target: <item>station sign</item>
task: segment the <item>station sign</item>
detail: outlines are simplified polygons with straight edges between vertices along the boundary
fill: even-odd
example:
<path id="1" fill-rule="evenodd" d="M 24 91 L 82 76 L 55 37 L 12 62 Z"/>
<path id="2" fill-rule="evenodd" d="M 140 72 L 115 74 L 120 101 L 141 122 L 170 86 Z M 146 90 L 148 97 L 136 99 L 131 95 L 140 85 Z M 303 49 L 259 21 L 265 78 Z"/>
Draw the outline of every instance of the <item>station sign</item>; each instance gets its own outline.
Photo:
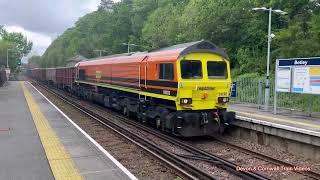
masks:
<path id="1" fill-rule="evenodd" d="M 320 56 L 315 58 L 303 58 L 281 59 L 277 59 L 276 70 L 276 92 L 291 92 L 295 93 L 316 94 L 320 94 Z"/>
<path id="2" fill-rule="evenodd" d="M 237 83 L 236 82 L 232 82 L 230 94 L 230 97 L 236 97 L 237 95 L 236 88 L 237 90 Z"/>

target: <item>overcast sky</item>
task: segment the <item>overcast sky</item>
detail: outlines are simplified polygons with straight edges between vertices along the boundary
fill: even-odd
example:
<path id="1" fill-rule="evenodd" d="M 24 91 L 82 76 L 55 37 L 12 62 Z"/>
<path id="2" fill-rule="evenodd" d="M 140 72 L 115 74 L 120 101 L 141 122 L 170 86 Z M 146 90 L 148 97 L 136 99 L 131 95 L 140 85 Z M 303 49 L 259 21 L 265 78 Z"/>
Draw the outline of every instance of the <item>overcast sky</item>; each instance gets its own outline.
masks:
<path id="1" fill-rule="evenodd" d="M 22 32 L 29 40 L 33 41 L 34 45 L 31 54 L 42 55 L 46 49 L 57 36 L 58 35 L 63 33 L 67 28 L 72 27 L 79 17 L 96 10 L 101 0 L 0 0 L 0 24 L 5 25 L 5 28 L 9 31 Z"/>

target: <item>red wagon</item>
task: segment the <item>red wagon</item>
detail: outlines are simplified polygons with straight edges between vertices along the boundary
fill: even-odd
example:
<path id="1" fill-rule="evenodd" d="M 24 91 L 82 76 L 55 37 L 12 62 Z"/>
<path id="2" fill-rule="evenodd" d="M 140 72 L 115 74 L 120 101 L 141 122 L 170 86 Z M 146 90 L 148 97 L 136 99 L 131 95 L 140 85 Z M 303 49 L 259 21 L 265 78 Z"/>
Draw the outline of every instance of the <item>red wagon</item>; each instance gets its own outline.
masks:
<path id="1" fill-rule="evenodd" d="M 40 68 L 35 68 L 37 69 L 33 69 L 31 73 L 32 77 L 40 81 L 46 81 L 46 69 Z"/>
<path id="2" fill-rule="evenodd" d="M 73 85 L 75 81 L 76 73 L 76 68 L 74 67 L 64 67 L 62 68 L 57 68 L 56 71 L 56 85 L 61 88 L 70 89 L 68 90 L 72 89 Z"/>

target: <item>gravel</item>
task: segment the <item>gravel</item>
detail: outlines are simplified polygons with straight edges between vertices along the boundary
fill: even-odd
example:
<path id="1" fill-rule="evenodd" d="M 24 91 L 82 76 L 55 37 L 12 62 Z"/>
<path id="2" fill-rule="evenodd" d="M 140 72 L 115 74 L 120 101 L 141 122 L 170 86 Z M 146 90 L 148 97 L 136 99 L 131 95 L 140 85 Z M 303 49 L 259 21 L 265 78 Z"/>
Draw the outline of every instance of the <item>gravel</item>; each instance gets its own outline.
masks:
<path id="1" fill-rule="evenodd" d="M 76 110 L 50 94 L 44 92 L 45 94 L 81 127 L 83 128 L 99 143 L 134 174 L 141 179 L 175 179 L 179 177 L 178 173 L 172 170 L 160 161 L 146 153 L 138 147 L 120 137 L 112 131 L 104 127 L 80 113 Z M 188 142 L 201 149 L 244 167 L 271 167 L 276 166 L 266 161 L 240 151 L 217 142 L 211 138 L 194 139 L 188 139 Z M 288 153 L 280 151 L 271 147 L 259 145 L 239 138 L 225 135 L 219 139 L 221 139 L 226 142 L 255 151 L 268 156 L 285 161 L 298 166 L 311 167 L 313 171 L 319 172 L 320 168 L 320 163 L 303 157 L 299 157 Z M 137 132 L 142 136 L 160 146 L 173 153 L 186 155 L 191 154 L 186 151 L 166 141 L 160 139 L 155 136 L 133 126 L 128 125 L 120 120 L 117 123 L 127 127 L 127 129 Z M 241 179 L 220 168 L 212 163 L 195 160 L 185 159 L 186 163 L 191 163 L 201 169 L 206 171 L 220 179 Z M 261 171 L 260 173 L 265 175 L 273 179 L 308 179 L 304 176 L 293 171 Z M 114 116 L 112 112 L 110 115 L 110 110 L 100 108 L 95 111 L 104 116 Z M 82 105 L 87 106 L 92 108 L 92 105 L 82 101 Z"/>
<path id="2" fill-rule="evenodd" d="M 242 152 L 237 149 L 231 148 L 214 140 L 213 138 L 207 138 L 206 140 L 198 141 L 192 141 L 191 143 L 195 146 L 225 159 L 232 161 L 242 167 L 277 167 L 277 165 L 271 163 L 265 160 L 260 159 L 246 153 Z M 308 160 L 302 157 L 295 156 L 286 152 L 283 152 L 268 146 L 262 146 L 233 136 L 224 135 L 224 136 L 218 138 L 226 142 L 239 146 L 249 150 L 257 152 L 261 154 L 281 160 L 297 166 L 310 167 L 312 171 L 319 172 L 316 168 L 319 164 L 319 162 Z M 307 179 L 309 178 L 299 173 L 292 171 L 288 171 L 280 170 L 278 171 L 264 170 L 262 171 L 256 171 L 261 173 L 272 179 Z"/>
<path id="3" fill-rule="evenodd" d="M 132 173 L 139 179 L 187 179 L 181 175 L 177 172 L 169 167 L 164 163 L 122 137 L 113 131 L 104 127 L 97 122 L 88 117 L 71 106 L 67 104 L 53 95 L 38 87 L 40 91 L 56 105 L 78 125 L 85 131 L 94 139 L 105 149 L 111 154 Z"/>

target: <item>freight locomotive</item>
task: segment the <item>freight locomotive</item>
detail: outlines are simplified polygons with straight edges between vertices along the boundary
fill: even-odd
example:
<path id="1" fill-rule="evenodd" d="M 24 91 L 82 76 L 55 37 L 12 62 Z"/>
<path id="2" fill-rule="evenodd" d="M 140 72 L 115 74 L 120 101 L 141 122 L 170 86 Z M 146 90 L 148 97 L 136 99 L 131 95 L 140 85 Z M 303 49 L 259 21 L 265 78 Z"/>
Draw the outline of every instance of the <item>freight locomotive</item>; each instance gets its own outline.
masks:
<path id="1" fill-rule="evenodd" d="M 169 132 L 175 135 L 187 137 L 198 136 L 211 135 L 219 132 L 223 132 L 227 124 L 234 119 L 235 115 L 233 112 L 227 112 L 231 83 L 230 70 L 230 66 L 227 53 L 208 41 L 198 41 L 173 46 L 148 52 L 142 52 L 108 56 L 89 60 L 77 63 L 74 67 L 59 68 L 37 69 L 31 70 L 32 77 L 40 81 L 46 82 L 68 91 L 86 100 L 90 100 L 121 112 L 125 116 L 132 117 L 144 123 L 152 124 L 161 130 Z"/>

